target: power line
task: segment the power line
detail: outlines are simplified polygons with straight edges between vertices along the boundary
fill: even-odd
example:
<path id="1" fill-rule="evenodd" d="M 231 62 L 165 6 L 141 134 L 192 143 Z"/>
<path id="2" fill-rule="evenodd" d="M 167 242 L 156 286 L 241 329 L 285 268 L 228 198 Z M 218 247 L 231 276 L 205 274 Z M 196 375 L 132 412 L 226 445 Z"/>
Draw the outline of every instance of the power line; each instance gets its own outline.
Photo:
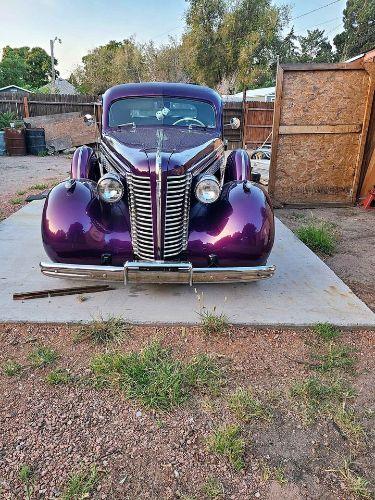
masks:
<path id="1" fill-rule="evenodd" d="M 337 17 L 332 19 L 331 19 L 321 23 L 313 25 L 313 26 L 299 28 L 299 31 L 303 30 L 307 30 L 321 26 L 331 23 L 341 18 L 342 17 Z"/>
<path id="2" fill-rule="evenodd" d="M 298 16 L 291 19 L 290 21 L 292 21 L 300 18 L 317 11 L 334 4 L 342 0 L 335 0 L 329 3 L 312 10 L 304 13 Z"/>

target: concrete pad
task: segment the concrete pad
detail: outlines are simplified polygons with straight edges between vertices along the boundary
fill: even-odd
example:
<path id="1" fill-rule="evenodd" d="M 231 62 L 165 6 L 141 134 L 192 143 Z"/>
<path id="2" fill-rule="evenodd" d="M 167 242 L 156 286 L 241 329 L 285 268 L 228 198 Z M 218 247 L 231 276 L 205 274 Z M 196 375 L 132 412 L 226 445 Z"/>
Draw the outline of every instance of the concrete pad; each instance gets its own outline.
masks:
<path id="1" fill-rule="evenodd" d="M 297 239 L 291 231 L 278 220 L 276 224 L 276 242 L 269 261 L 278 267 L 274 278 L 249 284 L 201 285 L 191 288 L 185 285 L 168 285 L 118 286 L 117 290 L 90 294 L 85 302 L 80 302 L 75 295 L 22 301 L 12 301 L 12 293 L 17 292 L 81 285 L 81 281 L 64 280 L 45 277 L 40 273 L 38 265 L 40 260 L 46 260 L 40 237 L 40 224 L 43 201 L 34 201 L 1 223 L 0 228 L 1 269 L 0 274 L 0 321 L 72 322 L 89 321 L 95 317 L 121 316 L 132 322 L 147 323 L 195 323 L 199 321 L 197 313 L 203 305 L 209 308 L 216 306 L 218 312 L 225 312 L 232 323 L 258 325 L 286 325 L 303 326 L 321 322 L 328 322 L 343 326 L 375 326 L 375 315 L 319 258 Z"/>

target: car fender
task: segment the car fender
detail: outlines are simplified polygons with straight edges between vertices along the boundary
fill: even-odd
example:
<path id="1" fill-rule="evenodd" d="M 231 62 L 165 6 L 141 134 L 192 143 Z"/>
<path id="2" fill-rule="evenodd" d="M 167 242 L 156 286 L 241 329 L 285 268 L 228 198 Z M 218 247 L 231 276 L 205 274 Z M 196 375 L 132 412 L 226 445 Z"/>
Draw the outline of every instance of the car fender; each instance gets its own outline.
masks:
<path id="1" fill-rule="evenodd" d="M 80 146 L 74 152 L 71 164 L 71 179 L 88 179 L 97 180 L 96 175 L 97 159 L 94 151 L 92 147 L 86 146 Z"/>
<path id="2" fill-rule="evenodd" d="M 236 149 L 231 152 L 228 156 L 226 163 L 225 178 L 225 182 L 239 180 L 237 181 L 251 180 L 251 165 L 249 157 L 245 149 Z"/>
<path id="3" fill-rule="evenodd" d="M 195 201 L 191 208 L 187 254 L 190 260 L 196 265 L 205 266 L 213 260 L 210 256 L 215 256 L 214 261 L 220 266 L 239 266 L 264 265 L 272 248 L 274 237 L 274 218 L 271 203 L 267 193 L 258 184 L 248 181 L 232 181 L 224 184 L 220 199 L 211 204 L 205 204 Z"/>
<path id="4" fill-rule="evenodd" d="M 127 260 L 131 259 L 133 252 L 130 233 L 130 222 L 128 206 L 122 200 L 114 204 L 102 203 L 96 195 L 96 185 L 93 181 L 82 179 L 74 179 L 60 183 L 51 190 L 45 202 L 43 211 L 41 227 L 43 244 L 47 254 L 54 262 L 62 262 L 79 263 L 84 259 L 87 264 L 101 264 L 103 254 L 108 254 L 111 264 L 122 264 Z"/>

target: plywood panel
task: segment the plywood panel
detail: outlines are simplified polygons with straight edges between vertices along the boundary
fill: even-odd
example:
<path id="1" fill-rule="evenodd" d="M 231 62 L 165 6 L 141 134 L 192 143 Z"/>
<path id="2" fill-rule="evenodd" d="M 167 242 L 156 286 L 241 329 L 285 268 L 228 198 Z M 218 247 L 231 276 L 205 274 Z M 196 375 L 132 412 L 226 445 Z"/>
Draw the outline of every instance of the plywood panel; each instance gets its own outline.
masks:
<path id="1" fill-rule="evenodd" d="M 329 71 L 293 71 L 284 73 L 283 90 L 283 103 L 280 121 L 280 125 L 308 125 L 361 124 L 363 120 L 368 84 L 368 74 L 363 70 L 355 70 L 351 71 L 345 70 Z"/>

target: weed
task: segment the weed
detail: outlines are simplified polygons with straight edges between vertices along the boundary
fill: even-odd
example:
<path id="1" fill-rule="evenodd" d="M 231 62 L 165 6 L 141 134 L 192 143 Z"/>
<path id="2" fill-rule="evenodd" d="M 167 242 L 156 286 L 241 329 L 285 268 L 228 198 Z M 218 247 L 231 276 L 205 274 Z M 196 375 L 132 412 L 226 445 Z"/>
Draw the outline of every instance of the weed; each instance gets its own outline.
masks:
<path id="1" fill-rule="evenodd" d="M 190 395 L 192 389 L 197 388 L 212 387 L 220 377 L 221 373 L 210 358 L 203 356 L 193 359 L 191 363 L 185 366 L 173 358 L 170 350 L 162 347 L 159 342 L 154 341 L 146 347 L 139 353 L 135 352 L 127 354 L 115 353 L 106 353 L 99 355 L 92 360 L 91 367 L 94 374 L 96 387 L 101 387 L 113 383 L 117 385 L 124 390 L 127 396 L 138 400 L 147 407 L 167 411 L 183 403 Z"/>
<path id="2" fill-rule="evenodd" d="M 22 196 L 27 192 L 23 190 L 20 191 L 17 191 L 17 195 Z"/>
<path id="3" fill-rule="evenodd" d="M 90 497 L 90 494 L 93 490 L 98 484 L 99 480 L 99 474 L 96 466 L 92 465 L 89 470 L 76 473 L 72 474 L 69 479 L 67 486 L 62 496 L 62 500 L 79 500 Z"/>
<path id="4" fill-rule="evenodd" d="M 46 346 L 37 347 L 30 353 L 29 358 L 31 362 L 34 367 L 43 367 L 54 363 L 59 357 L 56 351 Z"/>
<path id="5" fill-rule="evenodd" d="M 58 368 L 56 369 L 51 371 L 47 374 L 45 378 L 46 382 L 50 384 L 51 385 L 65 385 L 69 384 L 72 380 L 72 377 L 70 373 L 67 369 Z"/>
<path id="6" fill-rule="evenodd" d="M 276 481 L 280 484 L 282 485 L 288 482 L 285 476 L 285 472 L 283 467 L 282 466 L 274 467 L 270 466 L 270 465 L 263 461 L 261 461 L 260 466 L 261 464 L 261 468 L 262 478 L 265 482 L 271 479 Z"/>
<path id="7" fill-rule="evenodd" d="M 237 417 L 245 422 L 247 422 L 253 419 L 257 419 L 270 420 L 272 417 L 272 412 L 258 399 L 254 397 L 250 388 L 246 389 L 239 387 L 229 397 L 229 407 Z"/>
<path id="8" fill-rule="evenodd" d="M 41 191 L 47 189 L 48 187 L 48 185 L 43 183 L 39 184 L 36 184 L 31 186 L 30 189 L 33 190 Z"/>
<path id="9" fill-rule="evenodd" d="M 46 149 L 44 150 L 38 151 L 38 152 L 37 156 L 40 157 L 44 157 L 48 155 L 48 150 Z"/>
<path id="10" fill-rule="evenodd" d="M 129 324 L 120 318 L 110 317 L 105 321 L 103 318 L 95 320 L 90 323 L 81 326 L 73 339 L 76 342 L 91 340 L 98 344 L 103 344 L 115 341 L 120 341 L 129 330 L 130 329 Z"/>
<path id="11" fill-rule="evenodd" d="M 350 462 L 347 460 L 345 460 L 342 469 L 331 469 L 327 472 L 332 472 L 340 475 L 343 479 L 349 492 L 353 494 L 357 498 L 365 499 L 369 499 L 373 498 L 372 494 L 369 488 L 369 483 L 366 479 L 352 471 Z"/>
<path id="12" fill-rule="evenodd" d="M 24 200 L 21 198 L 13 198 L 15 199 L 11 199 L 10 202 L 13 205 L 17 205 L 22 204 Z"/>
<path id="13" fill-rule="evenodd" d="M 8 376 L 10 377 L 15 376 L 20 374 L 22 370 L 22 366 L 17 362 L 12 360 L 8 360 L 4 363 L 3 368 L 3 373 Z"/>
<path id="14" fill-rule="evenodd" d="M 300 240 L 314 252 L 320 252 L 326 255 L 331 255 L 335 252 L 336 242 L 333 232 L 333 228 L 332 225 L 325 222 L 316 223 L 312 222 L 299 227 L 296 231 L 296 234 Z"/>
<path id="15" fill-rule="evenodd" d="M 30 466 L 24 464 L 20 466 L 19 471 L 19 477 L 22 483 L 24 484 L 25 488 L 25 498 L 26 500 L 30 500 L 32 496 L 33 490 L 33 483 L 34 475 L 33 471 Z"/>
<path id="16" fill-rule="evenodd" d="M 225 425 L 215 431 L 208 441 L 208 446 L 210 451 L 225 456 L 236 470 L 242 470 L 245 465 L 243 456 L 245 448 L 245 443 L 242 437 L 240 436 L 241 432 L 240 427 L 236 425 Z"/>
<path id="17" fill-rule="evenodd" d="M 362 425 L 358 422 L 357 417 L 354 410 L 346 408 L 344 403 L 337 411 L 333 412 L 332 417 L 336 424 L 340 429 L 349 439 L 358 443 L 365 434 Z"/>
<path id="18" fill-rule="evenodd" d="M 227 316 L 223 313 L 218 314 L 216 311 L 216 306 L 214 306 L 212 310 L 208 310 L 204 308 L 202 311 L 198 313 L 201 321 L 202 328 L 205 334 L 220 334 L 224 333 L 227 329 L 229 325 L 229 321 Z"/>
<path id="19" fill-rule="evenodd" d="M 339 337 L 341 334 L 340 330 L 332 325 L 328 323 L 319 323 L 314 326 L 314 331 L 318 336 L 320 338 L 325 341 L 331 341 Z"/>
<path id="20" fill-rule="evenodd" d="M 347 346 L 336 346 L 331 343 L 327 353 L 322 355 L 314 355 L 314 358 L 320 363 L 314 367 L 317 370 L 323 372 L 328 372 L 337 369 L 343 369 L 352 368 L 356 360 L 350 355 L 353 353 L 353 349 Z"/>
<path id="21" fill-rule="evenodd" d="M 298 400 L 306 412 L 306 416 L 308 420 L 314 419 L 317 413 L 330 413 L 334 405 L 345 401 L 349 398 L 353 397 L 355 393 L 351 386 L 341 380 L 337 380 L 326 383 L 315 377 L 310 377 L 303 381 L 295 383 L 292 387 L 290 392 L 292 397 Z"/>
<path id="22" fill-rule="evenodd" d="M 202 491 L 207 498 L 211 500 L 215 500 L 217 499 L 224 498 L 224 488 L 222 484 L 217 478 L 211 476 L 209 477 L 208 477 L 205 483 L 202 488 Z"/>

